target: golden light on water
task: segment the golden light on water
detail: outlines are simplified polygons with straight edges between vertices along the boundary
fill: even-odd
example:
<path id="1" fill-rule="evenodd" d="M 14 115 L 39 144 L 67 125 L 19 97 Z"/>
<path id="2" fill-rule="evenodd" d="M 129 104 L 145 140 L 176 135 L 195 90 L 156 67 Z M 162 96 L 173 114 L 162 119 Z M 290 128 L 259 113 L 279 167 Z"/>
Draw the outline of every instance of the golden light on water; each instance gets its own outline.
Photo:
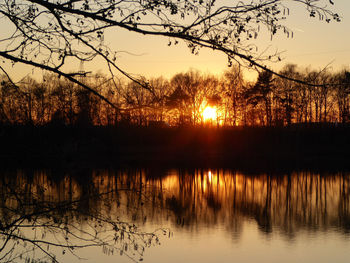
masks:
<path id="1" fill-rule="evenodd" d="M 210 121 L 215 121 L 217 117 L 217 113 L 216 108 L 209 106 L 207 106 L 203 111 L 202 116 L 203 114 L 203 119 L 205 122 Z"/>
<path id="2" fill-rule="evenodd" d="M 212 180 L 212 174 L 210 170 L 208 172 L 208 177 L 210 183 Z"/>

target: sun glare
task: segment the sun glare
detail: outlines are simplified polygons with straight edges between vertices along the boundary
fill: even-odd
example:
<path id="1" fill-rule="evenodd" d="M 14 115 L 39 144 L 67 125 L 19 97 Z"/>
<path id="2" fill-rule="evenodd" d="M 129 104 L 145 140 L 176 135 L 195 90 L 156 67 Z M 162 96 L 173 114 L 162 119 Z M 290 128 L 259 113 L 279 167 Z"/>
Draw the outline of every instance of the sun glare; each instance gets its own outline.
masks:
<path id="1" fill-rule="evenodd" d="M 202 116 L 203 114 L 203 118 L 205 122 L 208 121 L 213 121 L 215 120 L 217 116 L 216 109 L 212 107 L 208 106 L 203 110 Z"/>

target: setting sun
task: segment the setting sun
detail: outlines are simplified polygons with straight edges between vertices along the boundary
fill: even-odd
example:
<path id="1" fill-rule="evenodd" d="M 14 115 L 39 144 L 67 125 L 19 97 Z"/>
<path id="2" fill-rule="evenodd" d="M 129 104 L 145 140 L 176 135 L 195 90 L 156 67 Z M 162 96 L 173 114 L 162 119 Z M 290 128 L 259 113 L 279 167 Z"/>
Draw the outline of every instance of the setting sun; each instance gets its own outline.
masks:
<path id="1" fill-rule="evenodd" d="M 217 115 L 216 109 L 212 107 L 208 106 L 203 110 L 202 116 L 203 114 L 203 118 L 205 122 L 208 121 L 214 121 L 216 119 Z"/>

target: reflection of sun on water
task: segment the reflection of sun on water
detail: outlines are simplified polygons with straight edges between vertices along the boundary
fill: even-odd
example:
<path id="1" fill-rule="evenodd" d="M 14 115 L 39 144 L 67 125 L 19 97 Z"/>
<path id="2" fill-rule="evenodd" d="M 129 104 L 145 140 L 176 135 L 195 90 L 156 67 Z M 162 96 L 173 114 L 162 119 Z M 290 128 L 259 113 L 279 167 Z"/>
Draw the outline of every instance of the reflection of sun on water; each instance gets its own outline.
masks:
<path id="1" fill-rule="evenodd" d="M 209 121 L 213 121 L 216 120 L 217 116 L 217 113 L 215 108 L 213 107 L 207 106 L 203 111 L 202 116 L 203 114 L 203 118 L 205 122 Z"/>
<path id="2" fill-rule="evenodd" d="M 212 177 L 212 174 L 210 170 L 209 169 L 208 174 L 209 181 L 211 181 Z"/>

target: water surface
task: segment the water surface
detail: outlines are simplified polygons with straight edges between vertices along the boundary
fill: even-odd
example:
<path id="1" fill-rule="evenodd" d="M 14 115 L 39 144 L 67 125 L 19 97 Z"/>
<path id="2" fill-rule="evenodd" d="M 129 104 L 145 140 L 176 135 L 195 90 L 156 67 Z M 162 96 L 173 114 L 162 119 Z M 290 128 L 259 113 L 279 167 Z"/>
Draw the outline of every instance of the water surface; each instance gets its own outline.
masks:
<path id="1" fill-rule="evenodd" d="M 80 262 L 83 257 L 85 262 L 128 262 L 139 261 L 150 262 L 339 262 L 350 262 L 350 174 L 345 172 L 331 173 L 317 173 L 305 172 L 248 174 L 230 170 L 214 169 L 176 169 L 170 170 L 148 169 L 100 170 L 80 170 L 65 171 L 34 170 L 28 171 L 21 170 L 1 172 L 0 249 L 1 262 L 24 262 L 32 259 L 38 262 Z"/>

